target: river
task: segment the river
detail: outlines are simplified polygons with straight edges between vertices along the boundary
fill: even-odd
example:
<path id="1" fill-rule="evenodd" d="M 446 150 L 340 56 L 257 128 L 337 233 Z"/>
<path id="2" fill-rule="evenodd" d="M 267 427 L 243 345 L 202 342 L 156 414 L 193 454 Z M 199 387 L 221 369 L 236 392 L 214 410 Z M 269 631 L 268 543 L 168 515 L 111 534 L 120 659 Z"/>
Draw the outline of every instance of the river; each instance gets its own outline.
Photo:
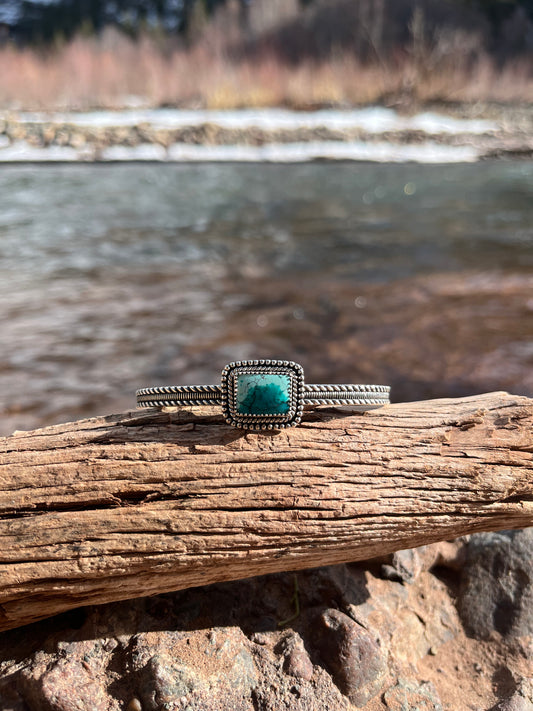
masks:
<path id="1" fill-rule="evenodd" d="M 1 330 L 0 369 L 1 433 L 132 408 L 135 388 L 162 383 L 216 383 L 226 361 L 248 357 L 279 357 L 301 361 L 310 382 L 390 382 L 393 400 L 462 395 L 498 388 L 533 396 L 533 162 L 497 162 L 440 165 L 325 162 L 297 164 L 102 164 L 4 165 L 0 170 L 0 270 Z"/>

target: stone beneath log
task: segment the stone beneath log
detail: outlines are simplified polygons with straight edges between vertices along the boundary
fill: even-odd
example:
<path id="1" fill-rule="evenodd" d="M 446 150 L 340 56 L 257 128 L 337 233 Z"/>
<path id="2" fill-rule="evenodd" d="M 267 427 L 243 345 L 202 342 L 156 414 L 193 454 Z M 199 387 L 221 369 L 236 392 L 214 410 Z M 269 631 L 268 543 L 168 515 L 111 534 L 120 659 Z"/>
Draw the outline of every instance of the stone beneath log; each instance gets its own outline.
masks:
<path id="1" fill-rule="evenodd" d="M 93 709 L 105 711 L 219 711 L 224 708 L 239 711 L 354 711 L 374 711 L 492 709 L 500 711 L 530 711 L 532 700 L 528 678 L 533 662 L 532 637 L 506 637 L 493 628 L 488 642 L 466 635 L 454 602 L 463 576 L 473 577 L 479 569 L 459 552 L 482 544 L 483 534 L 465 539 L 403 552 L 401 557 L 419 562 L 407 581 L 382 576 L 382 564 L 378 559 L 293 573 L 283 573 L 100 606 L 90 606 L 0 634 L 0 708 L 15 711 Z"/>
<path id="2" fill-rule="evenodd" d="M 459 611 L 468 633 L 480 639 L 489 639 L 494 629 L 505 637 L 533 636 L 533 528 L 516 531 L 491 532 L 480 534 L 469 541 L 466 549 L 467 561 L 461 581 L 458 602 Z"/>

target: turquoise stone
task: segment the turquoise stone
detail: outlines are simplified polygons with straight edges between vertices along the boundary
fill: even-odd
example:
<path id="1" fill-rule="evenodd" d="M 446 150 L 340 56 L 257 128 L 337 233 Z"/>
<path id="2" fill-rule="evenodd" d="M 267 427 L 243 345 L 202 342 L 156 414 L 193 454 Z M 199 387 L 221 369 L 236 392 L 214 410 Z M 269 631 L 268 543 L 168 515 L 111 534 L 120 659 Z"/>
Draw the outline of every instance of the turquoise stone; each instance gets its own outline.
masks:
<path id="1" fill-rule="evenodd" d="M 248 415 L 268 415 L 287 414 L 290 409 L 290 392 L 291 381 L 290 374 L 256 373 L 254 374 L 242 374 L 237 376 L 236 401 L 236 409 L 238 413 Z"/>

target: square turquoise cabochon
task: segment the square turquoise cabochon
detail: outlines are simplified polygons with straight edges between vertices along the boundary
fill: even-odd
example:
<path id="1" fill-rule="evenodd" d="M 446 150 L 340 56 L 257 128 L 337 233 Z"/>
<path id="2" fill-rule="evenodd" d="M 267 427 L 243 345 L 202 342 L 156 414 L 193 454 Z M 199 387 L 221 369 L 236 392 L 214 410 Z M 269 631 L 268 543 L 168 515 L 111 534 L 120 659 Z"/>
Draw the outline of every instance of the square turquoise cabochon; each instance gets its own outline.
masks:
<path id="1" fill-rule="evenodd" d="M 235 403 L 237 412 L 244 415 L 280 415 L 288 413 L 290 409 L 291 379 L 289 374 L 281 373 L 254 373 L 252 374 L 239 374 L 236 379 L 236 398 Z"/>

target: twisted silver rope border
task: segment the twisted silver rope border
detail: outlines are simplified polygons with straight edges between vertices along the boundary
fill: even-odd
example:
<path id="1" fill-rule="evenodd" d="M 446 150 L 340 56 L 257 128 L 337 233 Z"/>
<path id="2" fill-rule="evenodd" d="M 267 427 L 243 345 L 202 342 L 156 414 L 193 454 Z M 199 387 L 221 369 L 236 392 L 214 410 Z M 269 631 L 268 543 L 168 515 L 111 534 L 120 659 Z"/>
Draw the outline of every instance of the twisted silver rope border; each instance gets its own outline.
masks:
<path id="1" fill-rule="evenodd" d="M 358 405 L 381 406 L 389 402 L 390 387 L 382 385 L 354 384 L 303 384 L 303 405 Z M 179 386 L 165 386 L 139 389 L 136 394 L 138 406 L 143 408 L 187 405 L 194 406 L 220 405 L 223 400 L 223 392 L 220 385 L 181 385 Z"/>

